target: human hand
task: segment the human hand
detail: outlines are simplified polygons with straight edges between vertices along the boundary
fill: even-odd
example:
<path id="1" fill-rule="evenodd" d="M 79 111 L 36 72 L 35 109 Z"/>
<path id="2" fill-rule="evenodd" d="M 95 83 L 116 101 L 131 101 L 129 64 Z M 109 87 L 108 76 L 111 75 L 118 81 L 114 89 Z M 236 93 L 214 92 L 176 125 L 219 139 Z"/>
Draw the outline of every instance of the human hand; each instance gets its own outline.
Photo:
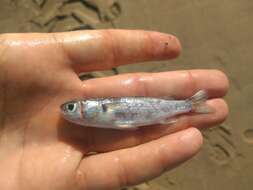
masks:
<path id="1" fill-rule="evenodd" d="M 228 87 L 228 81 L 225 75 L 219 71 L 213 70 L 197 70 L 156 73 L 143 73 L 127 74 L 83 81 L 78 78 L 78 73 L 112 68 L 120 65 L 143 61 L 168 59 L 176 57 L 180 52 L 181 48 L 177 39 L 170 35 L 155 32 L 120 30 L 86 31 L 49 34 L 8 34 L 0 35 L 0 169 L 0 184 L 2 190 L 33 190 L 82 189 L 87 190 L 100 189 L 117 189 L 121 187 L 137 184 L 155 177 L 190 158 L 200 149 L 202 142 L 202 135 L 196 128 L 202 129 L 222 122 L 228 114 L 228 108 L 222 97 L 226 94 Z M 200 89 L 207 90 L 211 99 L 206 102 L 214 108 L 215 112 L 207 115 L 195 115 L 183 116 L 175 126 L 156 126 L 144 127 L 134 131 L 122 131 L 84 127 L 71 124 L 61 118 L 59 106 L 66 101 L 77 98 L 83 98 L 117 96 L 172 96 L 178 98 L 185 98 L 190 96 Z M 98 153 L 90 155 L 91 151 Z"/>

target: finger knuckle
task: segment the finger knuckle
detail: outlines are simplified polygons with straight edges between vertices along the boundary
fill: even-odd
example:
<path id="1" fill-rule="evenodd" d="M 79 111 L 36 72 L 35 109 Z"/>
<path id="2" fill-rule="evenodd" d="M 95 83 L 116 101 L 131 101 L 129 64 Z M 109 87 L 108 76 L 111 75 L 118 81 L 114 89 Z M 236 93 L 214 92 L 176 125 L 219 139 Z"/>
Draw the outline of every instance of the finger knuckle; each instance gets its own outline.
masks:
<path id="1" fill-rule="evenodd" d="M 130 185 L 131 183 L 129 179 L 129 175 L 128 170 L 125 165 L 121 160 L 120 157 L 121 159 L 120 155 L 115 157 L 117 161 L 118 173 L 118 183 L 119 181 L 118 186 L 121 187 L 125 187 Z"/>
<path id="2" fill-rule="evenodd" d="M 108 62 L 111 66 L 109 67 L 114 67 L 120 64 L 120 58 L 122 57 L 122 53 L 116 42 L 116 34 L 114 30 L 109 30 L 109 29 L 107 30 L 103 30 L 102 33 L 103 38 L 102 43 L 103 46 L 106 52 L 105 56 L 107 57 Z"/>
<path id="3" fill-rule="evenodd" d="M 187 95 L 185 96 L 190 96 L 195 93 L 197 89 L 197 85 L 195 80 L 191 71 L 183 71 L 182 78 L 183 76 L 182 89 L 183 89 L 185 94 Z"/>
<path id="4" fill-rule="evenodd" d="M 158 151 L 156 157 L 157 155 L 158 163 L 157 161 L 158 167 L 157 165 L 158 171 L 158 175 L 165 172 L 169 169 L 168 162 L 167 150 L 166 149 L 164 146 L 160 146 L 157 151 Z"/>
<path id="5" fill-rule="evenodd" d="M 136 95 L 141 96 L 149 96 L 150 94 L 149 88 L 148 84 L 146 80 L 144 80 L 144 77 L 146 77 L 146 74 L 144 73 L 137 73 L 133 75 L 132 76 L 131 78 L 133 89 Z"/>
<path id="6" fill-rule="evenodd" d="M 88 183 L 86 171 L 82 170 L 78 168 L 76 171 L 75 176 L 75 180 L 76 184 L 74 185 L 78 188 L 76 189 L 87 189 L 87 185 Z"/>

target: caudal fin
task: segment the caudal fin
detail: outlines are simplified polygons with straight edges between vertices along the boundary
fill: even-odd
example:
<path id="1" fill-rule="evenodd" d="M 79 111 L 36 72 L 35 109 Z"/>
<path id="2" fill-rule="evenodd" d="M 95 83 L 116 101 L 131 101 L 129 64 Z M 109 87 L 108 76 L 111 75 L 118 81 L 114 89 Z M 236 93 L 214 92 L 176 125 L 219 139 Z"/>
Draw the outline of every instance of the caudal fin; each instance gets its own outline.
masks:
<path id="1" fill-rule="evenodd" d="M 188 99 L 188 101 L 192 102 L 193 112 L 198 113 L 206 114 L 208 113 L 212 113 L 214 111 L 213 108 L 212 108 L 206 104 L 205 103 L 208 98 L 208 95 L 206 91 L 205 90 L 201 90 L 199 91 L 194 95 Z"/>

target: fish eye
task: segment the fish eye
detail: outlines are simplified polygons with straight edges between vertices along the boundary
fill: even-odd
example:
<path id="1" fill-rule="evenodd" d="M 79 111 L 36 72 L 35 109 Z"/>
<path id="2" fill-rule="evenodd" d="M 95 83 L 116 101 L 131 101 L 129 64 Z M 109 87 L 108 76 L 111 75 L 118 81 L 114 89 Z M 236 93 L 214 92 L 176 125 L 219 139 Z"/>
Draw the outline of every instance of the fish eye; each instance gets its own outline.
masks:
<path id="1" fill-rule="evenodd" d="M 76 104 L 75 103 L 71 103 L 67 105 L 67 110 L 71 112 L 74 112 L 76 109 Z"/>

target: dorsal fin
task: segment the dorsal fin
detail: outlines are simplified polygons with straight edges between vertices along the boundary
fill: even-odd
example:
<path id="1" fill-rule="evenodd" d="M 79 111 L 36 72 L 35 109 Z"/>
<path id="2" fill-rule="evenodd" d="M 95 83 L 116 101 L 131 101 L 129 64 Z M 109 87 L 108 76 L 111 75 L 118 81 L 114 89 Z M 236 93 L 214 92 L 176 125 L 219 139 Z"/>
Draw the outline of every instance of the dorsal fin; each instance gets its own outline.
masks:
<path id="1" fill-rule="evenodd" d="M 205 103 L 208 98 L 208 95 L 206 91 L 205 90 L 201 90 L 199 91 L 187 100 L 191 102 L 192 106 L 192 108 L 193 112 L 197 113 L 201 113 L 206 114 L 214 112 L 214 109 L 206 104 Z"/>
<path id="2" fill-rule="evenodd" d="M 168 96 L 163 96 L 161 97 L 160 98 L 160 99 L 167 100 L 175 100 L 175 98 Z"/>
<path id="3" fill-rule="evenodd" d="M 203 103 L 208 99 L 208 95 L 206 91 L 205 90 L 201 90 L 199 91 L 192 96 L 187 100 L 192 102 L 192 104 L 198 104 Z"/>

